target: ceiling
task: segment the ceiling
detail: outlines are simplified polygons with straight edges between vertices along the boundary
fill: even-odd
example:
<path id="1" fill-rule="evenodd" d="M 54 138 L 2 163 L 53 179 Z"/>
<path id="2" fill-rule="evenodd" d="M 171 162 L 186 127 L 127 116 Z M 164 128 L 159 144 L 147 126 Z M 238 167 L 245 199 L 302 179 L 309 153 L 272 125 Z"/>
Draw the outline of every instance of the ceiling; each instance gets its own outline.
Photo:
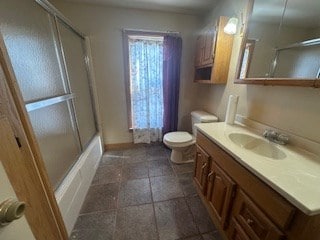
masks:
<path id="1" fill-rule="evenodd" d="M 77 3 L 84 3 L 97 4 L 101 5 L 118 7 L 131 8 L 150 10 L 166 11 L 171 12 L 181 13 L 188 14 L 201 14 L 206 13 L 212 9 L 215 4 L 219 0 L 65 0 L 65 1 Z"/>

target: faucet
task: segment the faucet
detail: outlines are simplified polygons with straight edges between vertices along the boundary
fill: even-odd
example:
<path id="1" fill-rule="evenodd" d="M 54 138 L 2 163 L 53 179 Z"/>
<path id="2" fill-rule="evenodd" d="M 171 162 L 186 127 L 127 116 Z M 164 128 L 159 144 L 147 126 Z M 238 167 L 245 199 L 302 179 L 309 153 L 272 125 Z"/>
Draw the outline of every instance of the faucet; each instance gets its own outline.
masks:
<path id="1" fill-rule="evenodd" d="M 288 143 L 289 141 L 289 137 L 287 135 L 280 133 L 279 133 L 275 131 L 270 129 L 266 129 L 263 134 L 264 137 L 270 141 L 274 142 L 278 144 L 284 145 Z"/>

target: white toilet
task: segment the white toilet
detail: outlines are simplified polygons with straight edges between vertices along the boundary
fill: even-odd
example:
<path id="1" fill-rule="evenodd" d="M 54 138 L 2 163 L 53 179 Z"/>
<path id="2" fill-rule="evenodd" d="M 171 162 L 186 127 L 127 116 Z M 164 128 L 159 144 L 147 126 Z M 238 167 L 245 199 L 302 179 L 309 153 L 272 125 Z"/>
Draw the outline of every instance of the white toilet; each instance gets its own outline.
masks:
<path id="1" fill-rule="evenodd" d="M 164 135 L 163 140 L 164 144 L 172 150 L 170 158 L 172 162 L 179 164 L 191 162 L 195 161 L 195 155 L 196 151 L 195 147 L 196 137 L 196 127 L 193 125 L 196 123 L 206 123 L 217 122 L 218 118 L 213 115 L 203 111 L 191 111 L 192 127 L 192 136 L 190 133 L 181 131 L 173 132 L 168 133 Z"/>

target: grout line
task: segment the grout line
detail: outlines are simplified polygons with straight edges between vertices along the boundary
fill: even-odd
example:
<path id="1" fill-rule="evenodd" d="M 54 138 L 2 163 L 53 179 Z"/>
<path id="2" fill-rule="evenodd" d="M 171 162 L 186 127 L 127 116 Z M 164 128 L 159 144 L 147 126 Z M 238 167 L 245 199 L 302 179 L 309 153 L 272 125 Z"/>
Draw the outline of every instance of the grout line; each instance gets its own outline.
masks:
<path id="1" fill-rule="evenodd" d="M 85 213 L 78 214 L 80 215 L 78 217 L 85 215 L 90 215 L 93 214 L 91 215 L 99 213 L 104 213 L 113 212 L 114 210 L 114 212 L 118 209 L 110 209 L 106 210 L 101 210 Z"/>
<path id="2" fill-rule="evenodd" d="M 201 235 L 200 229 L 195 219 L 195 217 L 192 211 L 190 206 L 189 205 L 187 200 L 185 196 L 184 198 L 185 202 L 186 202 L 187 208 L 188 208 L 190 213 L 192 217 L 193 222 L 198 232 L 198 236 L 199 234 Z"/>
<path id="3" fill-rule="evenodd" d="M 149 174 L 149 163 L 148 166 L 148 175 L 149 185 L 151 196 L 152 205 L 154 217 L 155 225 L 156 229 L 157 239 L 160 240 L 160 235 L 158 227 L 158 223 L 157 221 L 155 209 L 154 202 L 153 193 L 151 184 L 151 180 Z"/>
<path id="4" fill-rule="evenodd" d="M 121 183 L 120 181 L 118 181 L 114 182 L 102 183 L 91 184 L 90 187 L 104 185 L 114 184 Z"/>
<path id="5" fill-rule="evenodd" d="M 112 236 L 112 238 L 114 238 L 117 230 L 117 222 L 119 210 L 120 203 L 120 199 L 121 183 L 122 174 L 123 168 L 123 164 L 124 160 L 122 157 L 122 159 L 121 162 L 120 179 L 118 191 L 118 196 L 116 208 L 116 212 L 115 216 L 114 225 Z M 123 157 L 123 153 L 122 151 L 122 156 Z"/>
<path id="6" fill-rule="evenodd" d="M 87 212 L 79 214 L 79 216 L 77 217 L 84 215 L 92 214 L 103 213 L 110 211 L 117 211 L 117 208 L 110 208 L 112 209 L 104 210 L 100 210 L 89 212 Z"/>
<path id="7" fill-rule="evenodd" d="M 151 178 L 166 176 L 168 175 L 166 175 L 154 176 L 150 177 L 149 166 L 148 167 L 148 172 L 149 180 L 151 195 L 153 209 L 155 221 L 156 226 L 157 238 L 160 239 L 160 235 L 158 227 L 158 223 L 155 210 L 155 203 L 158 203 L 163 201 L 159 201 L 155 202 L 154 200 L 152 188 L 151 182 Z M 174 169 L 172 167 L 170 163 L 171 162 L 169 162 L 171 170 L 173 171 L 174 175 L 175 175 Z M 168 157 L 169 156 L 164 157 L 169 161 L 170 161 Z M 148 161 L 150 165 L 150 163 L 152 161 Z M 169 175 L 170 178 L 173 175 Z M 167 199 L 166 201 L 168 201 Z"/>
<path id="8" fill-rule="evenodd" d="M 117 206 L 115 214 L 115 220 L 114 227 L 112 235 L 113 240 L 115 237 L 117 226 L 117 222 L 118 214 L 120 203 L 119 204 L 120 198 L 120 194 L 122 182 L 121 179 L 122 181 L 122 176 L 124 161 L 123 157 L 122 160 L 121 165 L 120 176 L 120 180 L 118 192 L 117 205 L 115 206 Z M 122 158 L 123 156 L 124 155 L 122 152 Z"/>
<path id="9" fill-rule="evenodd" d="M 121 184 L 121 182 L 119 181 L 115 182 L 103 183 L 91 184 L 90 187 L 92 187 L 104 185 L 119 184 Z"/>
<path id="10" fill-rule="evenodd" d="M 112 239 L 114 239 L 116 234 L 117 224 L 118 212 L 118 208 L 115 212 L 115 218 L 114 227 L 112 235 Z"/>

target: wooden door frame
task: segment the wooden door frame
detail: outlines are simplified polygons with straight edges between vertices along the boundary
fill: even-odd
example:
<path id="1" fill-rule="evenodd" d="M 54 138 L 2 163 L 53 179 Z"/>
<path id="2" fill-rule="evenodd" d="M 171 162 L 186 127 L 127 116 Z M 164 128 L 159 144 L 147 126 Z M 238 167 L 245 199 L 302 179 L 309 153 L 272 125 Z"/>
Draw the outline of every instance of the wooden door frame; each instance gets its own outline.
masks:
<path id="1" fill-rule="evenodd" d="M 5 116 L 9 121 L 16 137 L 21 145 L 20 150 L 22 157 L 13 162 L 8 161 L 5 159 L 0 159 L 19 200 L 27 202 L 27 206 L 25 216 L 36 239 L 59 240 L 68 240 L 68 235 L 54 193 L 52 186 L 51 186 L 41 153 L 27 113 L 23 99 L 14 74 L 13 70 L 4 42 L 2 35 L 0 33 L 0 68 L 2 68 L 4 77 L 0 71 L 0 116 Z"/>

